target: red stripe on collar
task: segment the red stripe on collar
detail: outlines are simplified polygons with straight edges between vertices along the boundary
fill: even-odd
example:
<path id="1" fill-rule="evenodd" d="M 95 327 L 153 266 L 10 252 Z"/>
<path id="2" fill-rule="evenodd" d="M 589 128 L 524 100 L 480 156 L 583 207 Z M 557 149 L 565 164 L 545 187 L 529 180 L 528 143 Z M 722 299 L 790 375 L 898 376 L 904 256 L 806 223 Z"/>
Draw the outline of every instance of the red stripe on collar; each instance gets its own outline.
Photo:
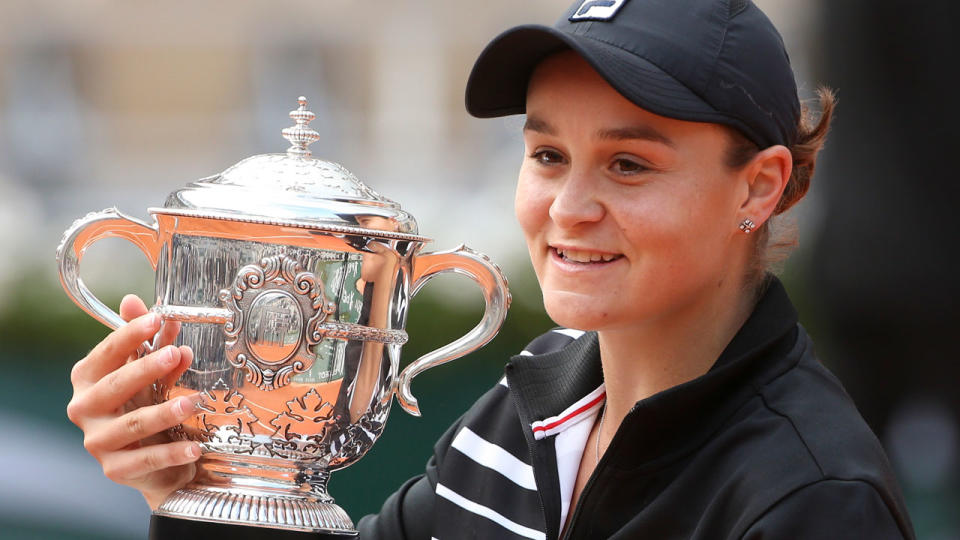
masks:
<path id="1" fill-rule="evenodd" d="M 539 440 L 557 433 L 576 423 L 583 418 L 593 413 L 605 400 L 605 388 L 602 384 L 596 390 L 585 396 L 557 415 L 533 422 L 531 426 L 535 439 Z"/>

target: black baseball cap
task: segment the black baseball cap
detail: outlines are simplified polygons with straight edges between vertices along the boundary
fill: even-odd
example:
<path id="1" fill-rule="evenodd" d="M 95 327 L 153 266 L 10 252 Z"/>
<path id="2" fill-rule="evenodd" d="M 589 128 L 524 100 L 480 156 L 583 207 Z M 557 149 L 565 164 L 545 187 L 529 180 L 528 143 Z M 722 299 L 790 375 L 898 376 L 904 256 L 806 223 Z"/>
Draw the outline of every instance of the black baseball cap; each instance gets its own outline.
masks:
<path id="1" fill-rule="evenodd" d="M 765 14 L 750 0 L 577 0 L 554 26 L 524 25 L 511 28 L 495 38 L 481 53 L 472 70 L 466 87 L 466 107 L 470 114 L 482 118 L 524 113 L 528 81 L 535 67 L 549 55 L 568 48 L 577 52 L 616 90 L 637 106 L 659 115 L 684 120 L 724 124 L 737 129 L 762 149 L 777 144 L 790 145 L 795 141 L 800 109 L 796 83 L 781 36 Z"/>

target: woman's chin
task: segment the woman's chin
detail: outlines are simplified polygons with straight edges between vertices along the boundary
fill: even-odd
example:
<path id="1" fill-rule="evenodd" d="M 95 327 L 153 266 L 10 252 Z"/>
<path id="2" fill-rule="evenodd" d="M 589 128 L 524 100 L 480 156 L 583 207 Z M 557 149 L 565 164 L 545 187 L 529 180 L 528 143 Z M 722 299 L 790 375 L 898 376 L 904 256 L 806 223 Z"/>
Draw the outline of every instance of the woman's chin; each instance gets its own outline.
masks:
<path id="1" fill-rule="evenodd" d="M 602 304 L 598 302 L 578 303 L 567 301 L 550 301 L 545 298 L 544 304 L 547 314 L 557 325 L 568 328 L 589 331 L 602 329 L 613 322 L 610 311 L 604 309 Z"/>

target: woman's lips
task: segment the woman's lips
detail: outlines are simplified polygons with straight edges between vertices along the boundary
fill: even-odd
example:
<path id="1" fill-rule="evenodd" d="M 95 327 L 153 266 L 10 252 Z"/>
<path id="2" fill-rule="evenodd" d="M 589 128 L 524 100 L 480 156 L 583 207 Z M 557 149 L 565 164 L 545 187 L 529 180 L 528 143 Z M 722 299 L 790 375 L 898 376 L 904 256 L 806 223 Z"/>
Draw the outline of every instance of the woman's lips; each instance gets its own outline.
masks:
<path id="1" fill-rule="evenodd" d="M 608 264 L 622 258 L 622 254 L 611 253 L 550 246 L 550 250 L 553 256 L 567 263 L 586 265 L 599 265 Z"/>

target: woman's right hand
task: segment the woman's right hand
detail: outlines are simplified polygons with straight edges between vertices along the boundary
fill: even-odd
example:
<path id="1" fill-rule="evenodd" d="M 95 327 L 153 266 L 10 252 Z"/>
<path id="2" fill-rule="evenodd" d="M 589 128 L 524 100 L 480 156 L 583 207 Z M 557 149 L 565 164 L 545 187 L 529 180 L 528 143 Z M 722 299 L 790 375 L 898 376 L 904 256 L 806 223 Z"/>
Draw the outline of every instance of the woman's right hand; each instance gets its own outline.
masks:
<path id="1" fill-rule="evenodd" d="M 190 441 L 172 441 L 165 431 L 190 417 L 200 399 L 199 395 L 180 397 L 161 404 L 152 404 L 152 384 L 159 379 L 171 385 L 191 364 L 194 355 L 188 346 L 170 346 L 179 331 L 179 323 L 167 322 L 161 326 L 161 317 L 148 311 L 144 303 L 135 295 L 127 295 L 120 304 L 120 316 L 129 323 L 110 334 L 74 366 L 71 375 L 74 394 L 67 408 L 67 416 L 84 432 L 84 446 L 100 463 L 106 476 L 115 482 L 133 487 L 141 492 L 152 509 L 156 509 L 168 495 L 192 479 L 196 471 L 195 462 L 201 454 L 200 445 Z M 159 331 L 155 351 L 138 359 L 137 349 L 143 342 L 151 340 Z"/>

